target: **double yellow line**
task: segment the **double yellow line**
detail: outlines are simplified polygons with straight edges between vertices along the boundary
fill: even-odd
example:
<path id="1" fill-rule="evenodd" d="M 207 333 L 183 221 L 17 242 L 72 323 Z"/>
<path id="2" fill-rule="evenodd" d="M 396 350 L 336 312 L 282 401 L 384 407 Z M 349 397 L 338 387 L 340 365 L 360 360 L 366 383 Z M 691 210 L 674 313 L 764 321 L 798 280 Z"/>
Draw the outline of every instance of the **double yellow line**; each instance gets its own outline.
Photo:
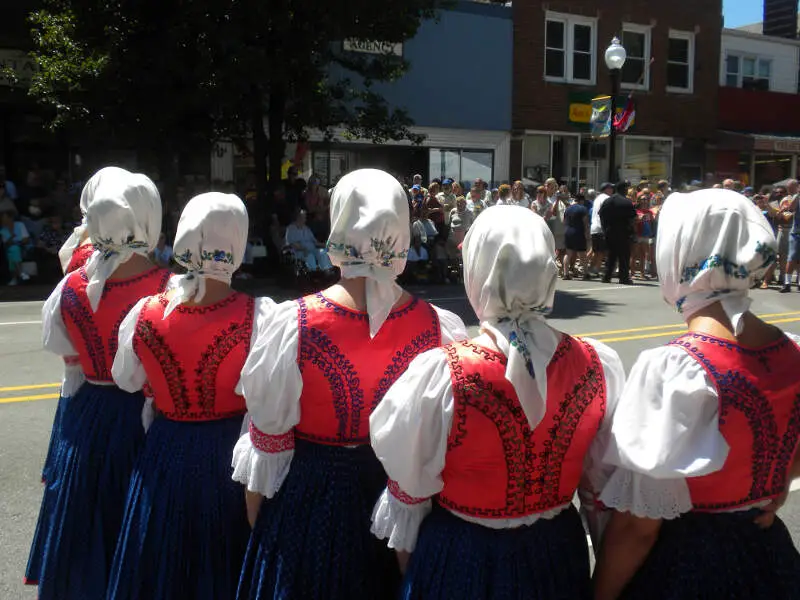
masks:
<path id="1" fill-rule="evenodd" d="M 607 343 L 613 343 L 678 336 L 686 331 L 686 327 L 682 324 L 673 324 L 623 329 L 577 334 L 578 337 L 589 337 Z M 58 389 L 61 383 L 49 383 L 23 386 L 0 387 L 0 404 L 26 402 L 42 400 L 50 400 L 59 398 Z M 758 315 L 768 323 L 776 325 L 800 321 L 800 311 Z M 30 395 L 16 395 L 21 393 L 48 389 L 55 392 Z"/>
<path id="2" fill-rule="evenodd" d="M 610 343 L 678 336 L 686 332 L 686 327 L 682 324 L 668 325 L 643 327 L 577 334 L 577 337 L 589 337 L 605 343 Z M 800 321 L 800 311 L 758 315 L 768 323 L 774 325 Z M 637 335 L 619 335 L 621 334 L 639 334 Z"/>
<path id="3" fill-rule="evenodd" d="M 39 384 L 22 386 L 0 387 L 0 394 L 5 393 L 11 393 L 11 396 L 0 397 L 0 404 L 35 401 L 42 400 L 59 399 L 58 389 L 62 385 L 59 383 L 49 383 L 47 384 Z M 44 390 L 46 389 L 56 389 L 56 393 L 52 393 L 32 395 L 13 395 L 17 392 L 27 392 L 35 390 Z"/>

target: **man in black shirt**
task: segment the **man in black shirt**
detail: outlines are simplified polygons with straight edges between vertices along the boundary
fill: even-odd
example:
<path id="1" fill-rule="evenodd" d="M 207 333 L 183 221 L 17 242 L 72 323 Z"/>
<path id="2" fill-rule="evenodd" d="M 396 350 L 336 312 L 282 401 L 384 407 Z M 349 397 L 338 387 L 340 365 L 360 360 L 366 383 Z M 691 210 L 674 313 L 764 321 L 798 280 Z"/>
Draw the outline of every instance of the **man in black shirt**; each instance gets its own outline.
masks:
<path id="1" fill-rule="evenodd" d="M 631 244 L 636 213 L 634 205 L 626 196 L 628 186 L 627 182 L 620 182 L 615 187 L 615 193 L 603 203 L 599 214 L 608 252 L 605 271 L 604 282 L 610 282 L 616 265 L 619 264 L 619 283 L 628 285 L 632 284 L 629 271 Z"/>

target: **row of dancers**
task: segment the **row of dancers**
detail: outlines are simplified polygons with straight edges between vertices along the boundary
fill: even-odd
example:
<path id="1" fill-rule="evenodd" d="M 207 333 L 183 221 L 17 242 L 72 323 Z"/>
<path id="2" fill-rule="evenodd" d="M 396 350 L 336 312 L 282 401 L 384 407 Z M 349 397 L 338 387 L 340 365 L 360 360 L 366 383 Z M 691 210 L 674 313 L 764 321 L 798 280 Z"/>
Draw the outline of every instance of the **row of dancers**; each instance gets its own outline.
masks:
<path id="1" fill-rule="evenodd" d="M 178 224 L 173 255 L 186 272 L 176 276 L 148 262 L 161 230 L 161 202 L 149 178 L 110 166 L 91 178 L 80 197 L 84 220 L 59 254 L 66 274 L 43 307 L 44 347 L 64 357 L 64 381 L 43 473 L 44 493 L 26 575 L 42 600 L 149 599 L 574 599 L 800 598 L 800 556 L 777 512 L 799 472 L 798 441 L 800 434 L 800 337 L 783 332 L 750 313 L 749 282 L 774 263 L 776 243 L 771 228 L 756 207 L 732 191 L 710 190 L 670 196 L 662 210 L 657 255 L 662 294 L 685 318 L 689 332 L 641 355 L 627 378 L 617 352 L 599 341 L 566 335 L 547 324 L 557 283 L 554 242 L 545 220 L 514 205 L 489 208 L 478 217 L 463 242 L 464 287 L 481 329 L 471 340 L 460 318 L 398 287 L 410 244 L 407 197 L 397 180 L 379 170 L 360 170 L 343 177 L 332 192 L 328 255 L 341 272 L 341 282 L 319 293 L 284 303 L 235 292 L 230 282 L 244 255 L 248 226 L 247 209 L 234 194 L 204 193 L 188 202 Z M 593 576 L 582 517 L 573 502 L 576 492 L 598 556 Z"/>

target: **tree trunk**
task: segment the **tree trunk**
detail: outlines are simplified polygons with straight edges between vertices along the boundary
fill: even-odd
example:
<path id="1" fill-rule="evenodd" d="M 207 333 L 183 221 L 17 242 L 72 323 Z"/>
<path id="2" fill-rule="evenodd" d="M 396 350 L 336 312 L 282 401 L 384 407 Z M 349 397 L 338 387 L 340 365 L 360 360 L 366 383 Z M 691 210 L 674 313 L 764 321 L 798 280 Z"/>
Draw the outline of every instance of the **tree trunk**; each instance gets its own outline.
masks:
<path id="1" fill-rule="evenodd" d="M 178 181 L 177 156 L 173 147 L 168 140 L 157 149 L 158 170 L 161 183 L 161 193 L 163 216 L 162 225 L 162 229 L 167 235 L 169 240 L 173 239 L 176 232 L 177 222 L 172 222 L 171 213 L 176 209 L 180 212 L 184 208 L 175 206 L 177 201 L 176 196 Z"/>
<path id="2" fill-rule="evenodd" d="M 268 152 L 269 156 L 269 171 L 270 183 L 276 183 L 281 181 L 281 173 L 285 149 L 285 143 L 283 133 L 283 129 L 285 117 L 286 97 L 282 88 L 275 86 L 270 92 L 268 120 L 269 130 L 269 148 Z"/>
<path id="3" fill-rule="evenodd" d="M 262 214 L 267 214 L 268 204 L 272 201 L 267 195 L 267 176 L 266 163 L 268 147 L 263 122 L 264 117 L 262 91 L 259 85 L 254 84 L 251 89 L 251 126 L 253 142 L 255 180 L 258 206 L 262 208 Z"/>

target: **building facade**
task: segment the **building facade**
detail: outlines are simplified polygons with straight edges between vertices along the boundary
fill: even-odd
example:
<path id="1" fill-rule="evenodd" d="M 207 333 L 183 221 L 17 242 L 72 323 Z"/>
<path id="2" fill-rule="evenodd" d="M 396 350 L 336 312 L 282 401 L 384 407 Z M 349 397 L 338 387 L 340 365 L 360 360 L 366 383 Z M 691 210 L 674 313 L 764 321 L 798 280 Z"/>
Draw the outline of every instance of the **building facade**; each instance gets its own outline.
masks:
<path id="1" fill-rule="evenodd" d="M 514 52 L 511 161 L 511 176 L 537 181 L 552 175 L 566 184 L 597 186 L 608 175 L 608 140 L 593 140 L 590 134 L 591 98 L 611 93 L 611 79 L 603 56 L 613 37 L 619 37 L 629 56 L 621 73 L 621 106 L 630 95 L 636 110 L 635 126 L 617 139 L 615 174 L 628 179 L 671 179 L 677 183 L 699 179 L 714 168 L 720 43 L 722 24 L 722 0 L 676 0 L 665 3 L 653 3 L 642 0 L 622 0 L 612 3 L 600 3 L 595 0 L 557 0 L 514 2 Z"/>
<path id="2" fill-rule="evenodd" d="M 800 70 L 800 40 L 768 36 L 740 30 L 724 29 L 722 36 L 719 103 L 719 125 L 721 129 L 716 152 L 717 173 L 719 177 L 732 177 L 756 186 L 768 185 L 790 177 L 797 177 L 800 154 L 800 102 L 798 74 Z"/>
<path id="3" fill-rule="evenodd" d="M 312 133 L 310 148 L 303 158 L 303 173 L 319 175 L 324 184 L 331 185 L 344 173 L 357 168 L 378 167 L 405 177 L 418 173 L 426 180 L 448 177 L 458 181 L 470 181 L 479 177 L 488 182 L 503 182 L 509 179 L 513 37 L 512 8 L 500 5 L 461 1 L 441 12 L 438 19 L 424 22 L 415 37 L 393 50 L 401 53 L 411 66 L 404 76 L 394 82 L 375 84 L 373 89 L 383 95 L 390 106 L 406 109 L 414 123 L 412 131 L 425 137 L 421 145 L 390 141 L 376 146 L 368 140 L 352 140 L 337 131 L 332 142 L 324 142 L 321 135 Z M 358 45 L 352 44 L 344 49 L 359 51 Z"/>

